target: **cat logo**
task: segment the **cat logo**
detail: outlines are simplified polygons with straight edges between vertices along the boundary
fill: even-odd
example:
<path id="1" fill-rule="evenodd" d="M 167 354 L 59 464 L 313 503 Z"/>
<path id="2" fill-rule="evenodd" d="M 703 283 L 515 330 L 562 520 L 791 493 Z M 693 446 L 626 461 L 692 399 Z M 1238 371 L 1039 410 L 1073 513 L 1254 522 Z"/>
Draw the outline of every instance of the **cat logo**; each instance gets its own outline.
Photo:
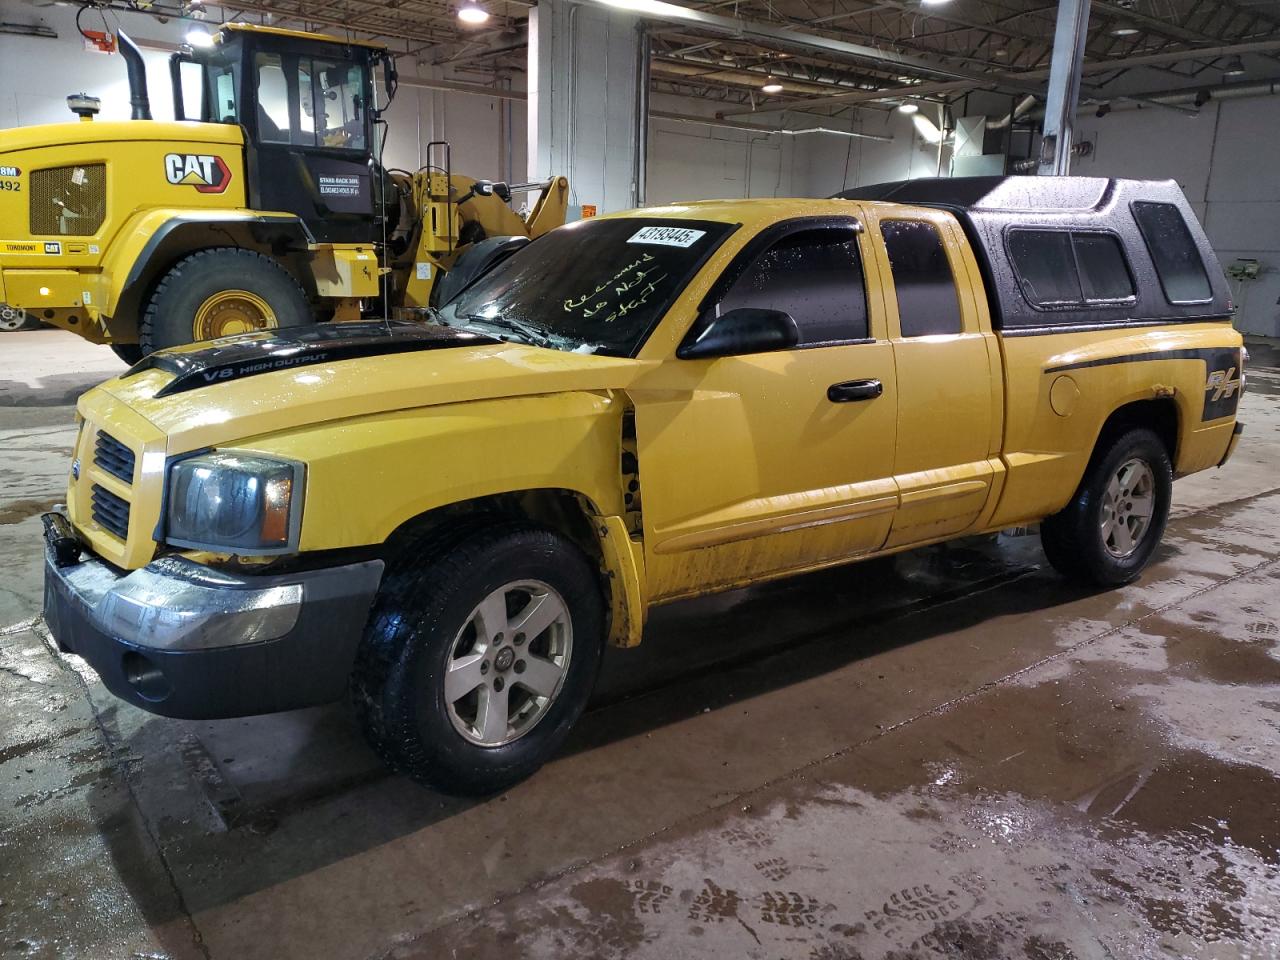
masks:
<path id="1" fill-rule="evenodd" d="M 1231 367 L 1225 370 L 1217 370 L 1210 373 L 1206 385 L 1206 391 L 1214 391 L 1208 402 L 1217 402 L 1225 398 L 1230 399 L 1242 385 L 1239 378 L 1235 377 L 1236 367 Z"/>
<path id="2" fill-rule="evenodd" d="M 225 191 L 231 179 L 231 170 L 221 157 L 210 155 L 169 154 L 164 157 L 166 178 L 170 184 L 193 186 L 197 192 L 208 194 L 219 194 Z"/>

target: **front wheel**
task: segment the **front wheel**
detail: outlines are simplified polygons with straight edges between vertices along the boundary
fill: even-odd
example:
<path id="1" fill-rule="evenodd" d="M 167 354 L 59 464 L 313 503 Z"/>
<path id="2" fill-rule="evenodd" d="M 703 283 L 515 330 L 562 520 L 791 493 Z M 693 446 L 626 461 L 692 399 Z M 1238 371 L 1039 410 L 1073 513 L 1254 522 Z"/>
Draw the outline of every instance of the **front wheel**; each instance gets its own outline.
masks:
<path id="1" fill-rule="evenodd" d="M 1168 518 L 1172 489 L 1172 467 L 1166 446 L 1154 432 L 1138 427 L 1114 439 L 1094 457 L 1074 498 L 1063 510 L 1041 523 L 1042 545 L 1051 564 L 1066 577 L 1089 584 L 1110 587 L 1129 583 L 1140 575 L 1160 542 Z"/>
<path id="2" fill-rule="evenodd" d="M 252 251 L 235 248 L 220 248 L 196 252 L 180 261 L 161 279 L 148 303 L 139 330 L 142 353 L 146 354 L 169 347 L 242 333 L 315 323 L 315 317 L 302 289 L 292 275 L 272 259 Z"/>
<path id="3" fill-rule="evenodd" d="M 598 671 L 604 641 L 604 606 L 594 568 L 577 547 L 553 532 L 504 522 L 448 544 L 437 540 L 415 552 L 427 555 L 389 571 L 381 587 L 357 659 L 352 682 L 353 701 L 369 742 L 390 766 L 438 789 L 461 794 L 492 794 L 532 774 L 560 747 L 585 705 Z"/>

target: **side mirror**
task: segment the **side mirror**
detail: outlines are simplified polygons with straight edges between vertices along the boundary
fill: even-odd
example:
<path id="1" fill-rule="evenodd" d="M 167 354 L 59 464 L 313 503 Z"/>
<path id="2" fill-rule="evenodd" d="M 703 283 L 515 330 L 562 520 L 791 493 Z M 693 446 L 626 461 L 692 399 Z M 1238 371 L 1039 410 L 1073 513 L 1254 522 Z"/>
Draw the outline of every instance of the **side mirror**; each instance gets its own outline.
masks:
<path id="1" fill-rule="evenodd" d="M 701 359 L 766 352 L 786 349 L 796 346 L 799 341 L 799 330 L 793 318 L 787 312 L 769 309 L 739 308 L 727 312 L 715 318 L 693 339 L 687 339 L 676 351 L 678 359 Z"/>

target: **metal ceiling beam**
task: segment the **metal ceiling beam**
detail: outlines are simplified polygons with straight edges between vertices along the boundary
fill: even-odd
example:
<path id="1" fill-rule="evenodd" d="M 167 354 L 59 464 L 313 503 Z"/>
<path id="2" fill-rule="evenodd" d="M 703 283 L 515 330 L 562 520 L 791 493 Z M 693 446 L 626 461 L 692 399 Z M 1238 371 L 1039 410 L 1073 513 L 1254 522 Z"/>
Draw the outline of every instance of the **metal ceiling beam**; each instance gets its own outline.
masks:
<path id="1" fill-rule="evenodd" d="M 883 90 L 833 94 L 816 98 L 771 103 L 756 110 L 738 109 L 723 112 L 726 117 L 745 113 L 787 110 L 806 112 L 803 108 L 839 104 L 846 105 L 906 97 L 955 92 L 967 89 L 986 89 L 1005 86 L 1004 79 L 1008 74 L 992 74 L 981 83 L 962 82 L 958 81 L 887 88 Z M 1280 40 L 1267 40 L 1237 44 L 1189 49 L 1084 63 L 1083 71 L 1086 76 L 1135 67 L 1197 59 L 1280 51 Z M 1022 81 L 1047 79 L 1050 70 L 1041 69 L 1020 73 L 1016 75 Z"/>
<path id="2" fill-rule="evenodd" d="M 754 112 L 768 112 L 796 110 L 800 107 L 835 105 L 854 105 L 888 99 L 920 97 L 968 90 L 991 88 L 1000 85 L 997 79 L 991 79 L 982 84 L 967 80 L 959 81 L 943 81 L 901 86 L 876 90 L 866 90 L 832 94 L 806 99 L 766 105 L 755 111 L 745 109 L 724 111 L 722 116 L 726 117 Z"/>
<path id="3" fill-rule="evenodd" d="M 989 79 L 980 74 L 922 59 L 843 40 L 764 22 L 727 17 L 669 3 L 664 0 L 575 0 L 582 4 L 627 12 L 643 18 L 692 25 L 733 37 L 763 40 L 800 49 L 817 50 L 847 59 L 894 65 L 901 70 L 984 83 Z M 1014 78 L 1004 85 L 1021 89 L 1019 82 Z"/>

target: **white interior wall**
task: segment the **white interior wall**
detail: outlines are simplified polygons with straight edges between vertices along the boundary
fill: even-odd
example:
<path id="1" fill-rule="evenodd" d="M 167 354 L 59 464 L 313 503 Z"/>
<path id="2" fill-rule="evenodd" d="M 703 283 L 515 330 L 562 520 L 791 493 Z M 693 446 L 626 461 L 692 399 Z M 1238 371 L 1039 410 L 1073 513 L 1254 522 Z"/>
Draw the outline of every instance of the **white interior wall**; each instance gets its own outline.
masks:
<path id="1" fill-rule="evenodd" d="M 1174 179 L 1179 183 L 1201 219 L 1224 269 L 1238 258 L 1257 258 L 1262 268 L 1258 280 L 1231 283 L 1238 306 L 1237 326 L 1245 332 L 1275 337 L 1280 335 L 1280 170 L 1273 157 L 1280 146 L 1280 96 L 1245 99 L 1212 101 L 1195 116 L 1160 108 L 1114 110 L 1102 119 L 1088 114 L 1077 119 L 1077 137 L 1095 142 L 1094 155 L 1072 161 L 1072 172 L 1080 175 Z"/>
<path id="2" fill-rule="evenodd" d="M 797 138 L 798 150 L 803 151 L 804 173 L 798 185 L 802 194 L 808 196 L 828 196 L 845 189 L 881 182 L 935 176 L 938 170 L 938 149 L 918 135 L 911 117 L 898 111 L 860 109 L 850 118 L 830 119 L 793 113 L 788 118 L 790 127 L 821 126 L 893 138 L 890 142 L 817 134 Z M 949 148 L 944 148 L 942 160 L 944 174 L 949 164 Z"/>
<path id="3" fill-rule="evenodd" d="M 789 137 L 770 135 L 693 122 L 684 122 L 653 118 L 650 122 L 646 203 L 655 204 L 710 198 L 729 198 L 791 196 L 799 190 L 796 163 L 803 155 Z M 655 93 L 651 100 L 651 110 L 711 119 L 718 105 Z"/>

